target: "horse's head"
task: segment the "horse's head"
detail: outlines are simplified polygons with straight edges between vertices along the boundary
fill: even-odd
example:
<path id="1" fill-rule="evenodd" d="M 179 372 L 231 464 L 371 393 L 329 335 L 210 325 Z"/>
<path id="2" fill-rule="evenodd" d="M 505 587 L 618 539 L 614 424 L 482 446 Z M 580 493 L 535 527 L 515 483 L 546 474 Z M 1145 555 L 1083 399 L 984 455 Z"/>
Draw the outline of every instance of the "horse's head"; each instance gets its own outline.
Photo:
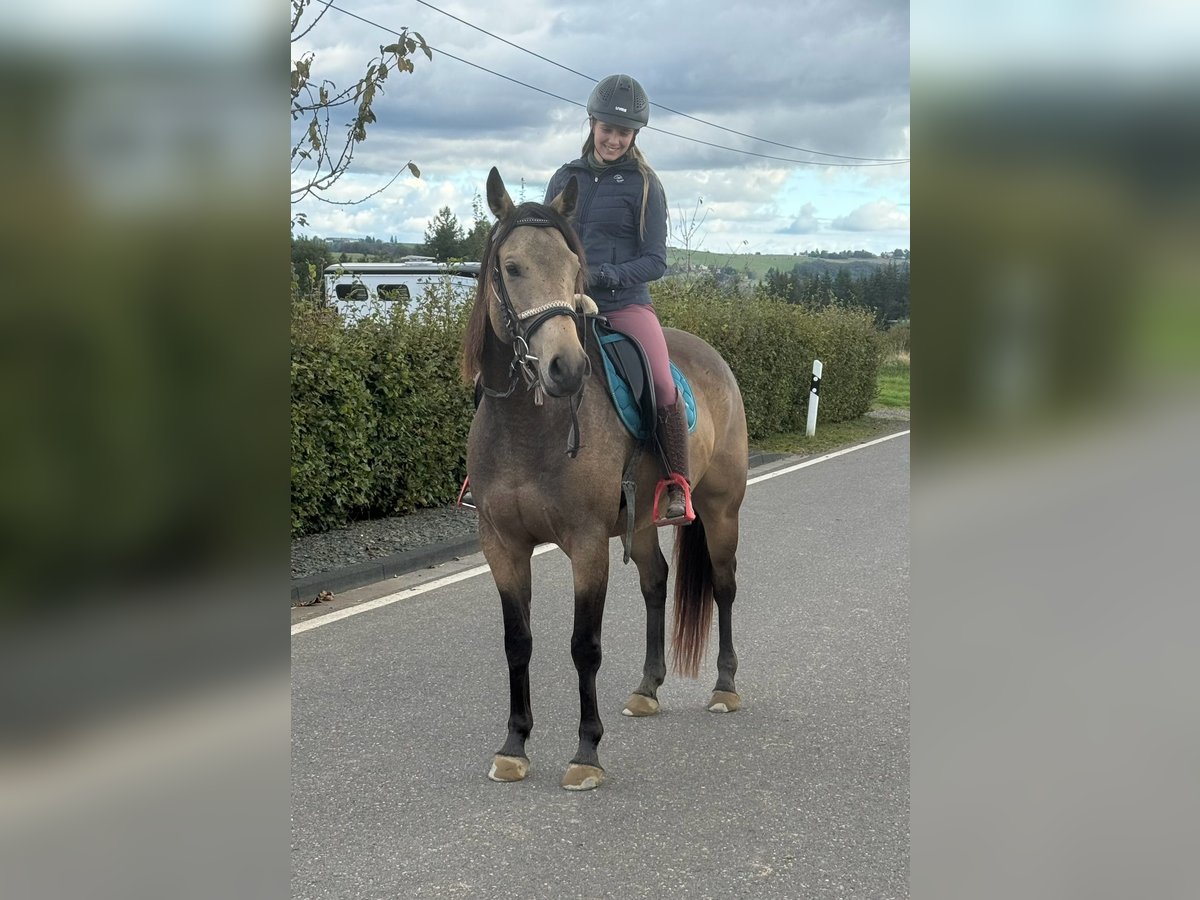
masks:
<path id="1" fill-rule="evenodd" d="M 499 341 L 510 346 L 517 364 L 534 368 L 547 395 L 568 396 L 578 391 L 590 367 L 579 337 L 577 311 L 586 298 L 581 297 L 585 282 L 583 249 L 568 220 L 578 195 L 575 180 L 549 205 L 533 203 L 514 205 L 496 168 L 491 169 L 487 183 L 488 206 L 498 219 L 486 245 L 474 306 L 464 339 L 463 376 L 471 381 L 481 370 L 488 327 Z"/>

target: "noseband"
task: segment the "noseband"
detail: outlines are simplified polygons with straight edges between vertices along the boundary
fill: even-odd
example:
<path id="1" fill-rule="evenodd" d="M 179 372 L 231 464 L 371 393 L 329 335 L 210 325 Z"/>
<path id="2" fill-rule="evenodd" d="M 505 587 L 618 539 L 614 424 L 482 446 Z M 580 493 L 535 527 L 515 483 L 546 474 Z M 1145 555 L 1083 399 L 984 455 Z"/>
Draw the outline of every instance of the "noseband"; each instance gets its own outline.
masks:
<path id="1" fill-rule="evenodd" d="M 509 367 L 510 382 L 507 391 L 495 391 L 479 381 L 485 395 L 500 399 L 510 397 L 516 389 L 519 375 L 528 390 L 533 388 L 535 405 L 541 406 L 544 401 L 544 391 L 537 366 L 538 358 L 530 353 L 529 342 L 537 330 L 549 320 L 558 316 L 570 316 L 581 335 L 581 340 L 586 342 L 586 329 L 582 329 L 575 301 L 555 300 L 519 313 L 515 310 L 502 276 L 498 243 L 493 254 L 493 265 L 490 273 L 491 287 L 500 305 L 501 317 L 514 355 Z M 567 454 L 574 458 L 580 449 L 577 410 L 582 398 L 583 384 L 571 397 L 572 426 L 568 441 Z M 522 226 L 545 227 L 557 227 L 550 219 L 534 216 L 527 216 L 513 221 L 501 239 L 501 243 L 516 228 Z"/>

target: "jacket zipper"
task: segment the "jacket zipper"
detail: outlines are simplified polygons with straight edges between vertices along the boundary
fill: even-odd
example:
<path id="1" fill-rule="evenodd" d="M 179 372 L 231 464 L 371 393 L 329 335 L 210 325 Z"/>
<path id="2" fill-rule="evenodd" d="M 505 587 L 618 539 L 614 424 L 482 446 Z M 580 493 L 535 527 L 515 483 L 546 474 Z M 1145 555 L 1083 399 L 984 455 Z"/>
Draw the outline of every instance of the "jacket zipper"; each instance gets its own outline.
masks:
<path id="1" fill-rule="evenodd" d="M 588 193 L 585 202 L 576 218 L 578 219 L 582 219 L 584 214 L 589 208 L 595 193 L 595 186 Z M 593 175 L 593 184 L 598 186 L 599 180 L 599 175 Z"/>
<path id="2" fill-rule="evenodd" d="M 582 219 L 585 212 L 589 209 L 596 190 L 595 186 L 599 184 L 600 176 L 590 172 L 588 173 L 593 175 L 593 187 L 584 200 L 576 219 Z M 615 247 L 610 250 L 611 263 L 615 265 Z M 614 297 L 617 289 L 608 289 Z"/>

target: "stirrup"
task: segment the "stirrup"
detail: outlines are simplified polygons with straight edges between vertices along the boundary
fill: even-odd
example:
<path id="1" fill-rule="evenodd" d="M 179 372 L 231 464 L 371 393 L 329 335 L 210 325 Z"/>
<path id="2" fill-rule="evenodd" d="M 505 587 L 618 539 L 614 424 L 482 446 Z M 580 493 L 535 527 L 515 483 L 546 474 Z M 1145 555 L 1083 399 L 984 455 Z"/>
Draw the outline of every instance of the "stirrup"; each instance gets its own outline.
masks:
<path id="1" fill-rule="evenodd" d="M 656 486 L 653 503 L 653 524 L 658 527 L 670 525 L 686 525 L 691 523 L 695 518 L 691 497 L 690 486 L 685 478 L 680 473 L 673 473 L 668 477 L 660 480 Z M 685 512 L 683 516 L 671 518 L 659 517 L 658 511 L 662 494 L 671 483 L 680 487 L 684 494 Z"/>
<path id="2" fill-rule="evenodd" d="M 465 477 L 456 503 L 456 507 L 460 508 L 477 509 L 469 488 L 469 476 Z"/>

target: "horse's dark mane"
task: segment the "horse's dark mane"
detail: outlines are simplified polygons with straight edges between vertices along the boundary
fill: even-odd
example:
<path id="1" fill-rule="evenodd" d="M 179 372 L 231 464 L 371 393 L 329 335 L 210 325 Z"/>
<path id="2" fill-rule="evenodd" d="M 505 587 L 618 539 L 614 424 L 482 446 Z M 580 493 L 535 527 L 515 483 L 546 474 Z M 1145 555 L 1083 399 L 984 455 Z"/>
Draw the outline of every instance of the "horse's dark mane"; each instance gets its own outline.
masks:
<path id="1" fill-rule="evenodd" d="M 488 315 L 489 297 L 498 249 L 518 221 L 527 218 L 544 218 L 564 236 L 569 248 L 580 261 L 580 273 L 575 288 L 576 293 L 583 293 L 587 283 L 586 256 L 581 242 L 570 220 L 548 204 L 525 202 L 515 207 L 509 216 L 493 225 L 484 248 L 474 302 L 464 334 L 461 374 L 466 383 L 472 384 L 482 365 L 483 349 L 489 325 Z"/>

